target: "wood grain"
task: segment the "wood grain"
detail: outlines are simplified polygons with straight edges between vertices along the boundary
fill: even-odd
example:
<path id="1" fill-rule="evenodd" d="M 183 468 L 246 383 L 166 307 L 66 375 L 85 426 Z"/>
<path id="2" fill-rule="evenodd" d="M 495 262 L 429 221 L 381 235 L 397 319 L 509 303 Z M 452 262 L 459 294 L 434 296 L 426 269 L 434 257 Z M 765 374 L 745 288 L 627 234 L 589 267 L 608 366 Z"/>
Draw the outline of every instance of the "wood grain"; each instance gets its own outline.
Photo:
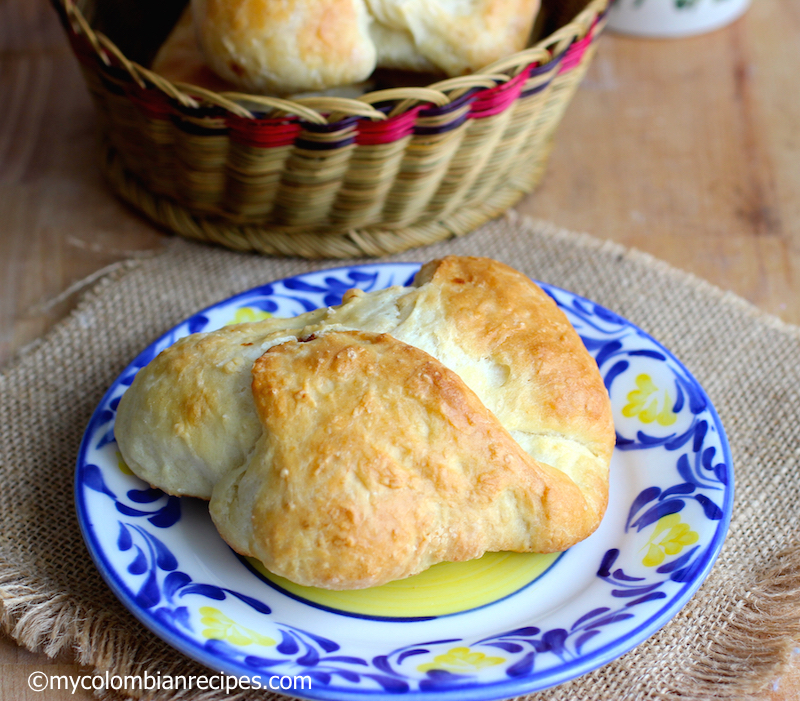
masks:
<path id="1" fill-rule="evenodd" d="M 640 249 L 707 279 L 792 323 L 800 323 L 799 269 L 800 257 L 800 100 L 795 85 L 800 62 L 800 5 L 761 0 L 739 21 L 724 30 L 694 38 L 668 41 L 635 39 L 607 34 L 577 99 L 570 106 L 557 138 L 556 147 L 543 186 L 520 206 L 519 210 Z"/>
<path id="2" fill-rule="evenodd" d="M 800 323 L 800 103 L 800 4 L 783 0 L 758 0 L 743 18 L 727 28 L 698 38 L 662 41 L 634 39 L 607 33 L 602 39 L 597 58 L 562 122 L 544 184 L 517 207 L 521 212 L 637 248 L 732 291 L 790 322 Z M 45 0 L 0 0 L 0 365 L 63 318 L 75 303 L 81 280 L 121 260 L 161 249 L 165 236 L 112 197 L 96 167 L 95 120 L 90 100 L 52 9 Z M 91 699 L 90 692 L 36 694 L 27 688 L 27 674 L 40 668 L 52 674 L 86 674 L 68 654 L 51 661 L 44 653 L 28 653 L 5 637 L 0 638 L 0 701 Z M 800 665 L 796 665 L 763 696 L 776 701 L 800 698 Z"/>
<path id="3" fill-rule="evenodd" d="M 138 252 L 160 248 L 163 236 L 109 195 L 98 170 L 94 112 L 85 86 L 52 7 L 43 0 L 0 0 L 0 195 L 0 364 L 9 358 L 17 348 L 39 336 L 70 310 L 74 295 L 62 301 L 59 296 L 78 281 L 108 265 Z"/>

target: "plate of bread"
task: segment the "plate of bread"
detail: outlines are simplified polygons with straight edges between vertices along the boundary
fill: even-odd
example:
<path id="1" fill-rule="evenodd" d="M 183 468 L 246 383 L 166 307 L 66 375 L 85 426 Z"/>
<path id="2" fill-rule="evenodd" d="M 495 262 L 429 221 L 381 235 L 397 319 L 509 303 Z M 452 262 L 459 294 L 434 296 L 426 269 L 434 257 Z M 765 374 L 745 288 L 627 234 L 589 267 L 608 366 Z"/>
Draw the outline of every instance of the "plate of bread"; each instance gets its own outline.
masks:
<path id="1" fill-rule="evenodd" d="M 196 313 L 147 347 L 117 379 L 98 406 L 84 435 L 76 470 L 76 502 L 81 528 L 92 558 L 111 589 L 144 625 L 181 652 L 217 671 L 246 680 L 247 684 L 312 699 L 405 698 L 500 699 L 558 685 L 612 661 L 654 634 L 682 608 L 707 576 L 725 539 L 733 501 L 733 470 L 728 442 L 717 414 L 700 384 L 668 350 L 626 319 L 579 295 L 531 279 L 496 260 L 452 256 L 426 263 L 368 263 L 315 271 L 248 290 Z"/>

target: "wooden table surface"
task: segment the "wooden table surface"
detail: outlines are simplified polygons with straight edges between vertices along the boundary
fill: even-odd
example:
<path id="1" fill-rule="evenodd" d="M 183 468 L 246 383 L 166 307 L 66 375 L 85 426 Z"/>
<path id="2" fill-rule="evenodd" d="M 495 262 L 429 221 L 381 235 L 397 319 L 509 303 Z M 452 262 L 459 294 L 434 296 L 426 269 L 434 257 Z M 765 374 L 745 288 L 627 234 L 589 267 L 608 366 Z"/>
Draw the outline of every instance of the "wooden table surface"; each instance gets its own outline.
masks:
<path id="1" fill-rule="evenodd" d="M 676 40 L 643 40 L 605 33 L 597 57 L 562 122 L 544 184 L 517 207 L 521 212 L 643 250 L 729 290 L 789 322 L 800 324 L 800 3 L 796 0 L 757 0 L 745 16 L 731 26 L 700 37 Z M 166 237 L 120 203 L 108 192 L 96 167 L 95 119 L 86 89 L 51 7 L 45 0 L 0 0 L 0 365 L 11 359 L 17 349 L 44 333 L 71 310 L 84 279 L 123 259 L 160 250 Z M 90 699 L 90 692 L 36 694 L 26 687 L 31 671 L 77 675 L 84 673 L 67 654 L 55 660 L 19 648 L 10 637 L 0 637 L 0 700 Z M 800 699 L 800 665 L 764 692 L 764 699 Z"/>

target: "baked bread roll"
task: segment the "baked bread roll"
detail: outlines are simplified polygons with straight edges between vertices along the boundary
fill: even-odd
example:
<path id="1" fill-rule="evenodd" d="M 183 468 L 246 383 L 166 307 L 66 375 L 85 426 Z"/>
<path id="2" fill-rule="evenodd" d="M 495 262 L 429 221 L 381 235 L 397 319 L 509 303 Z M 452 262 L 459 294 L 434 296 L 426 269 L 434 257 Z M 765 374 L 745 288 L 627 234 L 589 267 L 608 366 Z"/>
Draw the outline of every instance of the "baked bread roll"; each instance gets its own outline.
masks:
<path id="1" fill-rule="evenodd" d="M 220 76 L 247 91 L 285 94 L 321 89 L 362 81 L 375 69 L 376 51 L 369 34 L 371 19 L 363 0 L 191 0 L 201 50 L 210 67 Z"/>
<path id="2" fill-rule="evenodd" d="M 488 551 L 560 551 L 593 526 L 596 516 L 574 482 L 561 472 L 529 457 L 457 375 L 425 352 L 386 335 L 347 330 L 276 345 L 256 361 L 253 371 L 253 394 L 264 434 L 244 466 L 225 475 L 215 488 L 209 509 L 220 534 L 238 553 L 259 558 L 269 570 L 297 583 L 334 589 L 364 588 L 415 574 L 439 562 L 475 559 Z"/>
<path id="3" fill-rule="evenodd" d="M 225 472 L 241 464 L 252 449 L 262 430 L 255 413 L 251 389 L 251 371 L 254 361 L 273 345 L 293 338 L 326 315 L 324 309 L 290 319 L 270 319 L 265 321 L 228 326 L 212 333 L 196 334 L 183 338 L 161 353 L 140 371 L 120 402 L 115 423 L 115 437 L 125 462 L 139 477 L 170 494 L 210 499 L 214 485 Z"/>
<path id="4" fill-rule="evenodd" d="M 379 67 L 415 70 L 431 70 L 419 66 L 419 56 L 431 67 L 435 67 L 452 77 L 475 72 L 505 56 L 525 48 L 530 37 L 534 21 L 539 10 L 540 0 L 365 0 L 374 21 L 372 27 L 377 53 L 377 62 Z M 397 45 L 402 41 L 406 46 L 406 51 L 399 51 Z"/>
<path id="5" fill-rule="evenodd" d="M 449 257 L 423 266 L 412 285 L 368 293 L 352 289 L 339 307 L 318 310 L 293 318 L 243 324 L 183 338 L 141 370 L 119 404 L 115 433 L 123 458 L 138 476 L 168 492 L 210 498 L 212 516 L 225 540 L 238 552 L 260 558 L 269 569 L 299 583 L 332 588 L 359 588 L 411 575 L 439 561 L 477 558 L 487 550 L 551 551 L 564 549 L 593 533 L 607 507 L 609 462 L 615 441 L 609 399 L 597 367 L 563 313 L 535 283 L 509 267 L 489 259 Z"/>
<path id="6" fill-rule="evenodd" d="M 191 0 L 197 37 L 206 62 L 221 78 L 247 91 L 282 95 L 323 90 L 366 80 L 377 67 L 425 71 L 440 71 L 452 76 L 473 72 L 502 57 L 525 48 L 539 7 L 539 0 Z"/>

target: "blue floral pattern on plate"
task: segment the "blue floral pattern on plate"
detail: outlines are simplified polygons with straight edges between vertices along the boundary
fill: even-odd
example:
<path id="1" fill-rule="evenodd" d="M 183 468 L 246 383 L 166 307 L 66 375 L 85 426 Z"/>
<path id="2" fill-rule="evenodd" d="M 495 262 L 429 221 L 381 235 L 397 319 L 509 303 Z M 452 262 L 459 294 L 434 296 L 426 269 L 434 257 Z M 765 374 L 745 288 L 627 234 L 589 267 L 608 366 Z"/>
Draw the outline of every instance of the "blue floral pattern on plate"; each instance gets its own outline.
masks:
<path id="1" fill-rule="evenodd" d="M 410 283 L 419 265 L 391 263 L 351 266 L 305 274 L 249 290 L 190 317 L 144 350 L 113 384 L 90 420 L 79 454 L 75 489 L 79 519 L 90 553 L 109 586 L 141 622 L 180 651 L 216 670 L 239 676 L 305 675 L 311 685 L 300 694 L 312 699 L 413 698 L 495 699 L 528 693 L 558 684 L 612 661 L 653 634 L 681 609 L 706 577 L 722 545 L 730 519 L 733 496 L 733 473 L 729 448 L 720 420 L 701 386 L 670 352 L 628 321 L 594 303 L 557 287 L 542 285 L 570 319 L 597 362 L 611 398 L 617 432 L 608 511 L 597 533 L 568 551 L 541 578 L 518 593 L 481 608 L 427 620 L 344 619 L 339 613 L 307 605 L 265 584 L 218 538 L 204 502 L 168 496 L 145 485 L 121 463 L 114 439 L 114 420 L 118 401 L 141 367 L 180 337 L 270 315 L 289 317 L 322 306 L 335 306 L 349 287 L 371 290 Z"/>

